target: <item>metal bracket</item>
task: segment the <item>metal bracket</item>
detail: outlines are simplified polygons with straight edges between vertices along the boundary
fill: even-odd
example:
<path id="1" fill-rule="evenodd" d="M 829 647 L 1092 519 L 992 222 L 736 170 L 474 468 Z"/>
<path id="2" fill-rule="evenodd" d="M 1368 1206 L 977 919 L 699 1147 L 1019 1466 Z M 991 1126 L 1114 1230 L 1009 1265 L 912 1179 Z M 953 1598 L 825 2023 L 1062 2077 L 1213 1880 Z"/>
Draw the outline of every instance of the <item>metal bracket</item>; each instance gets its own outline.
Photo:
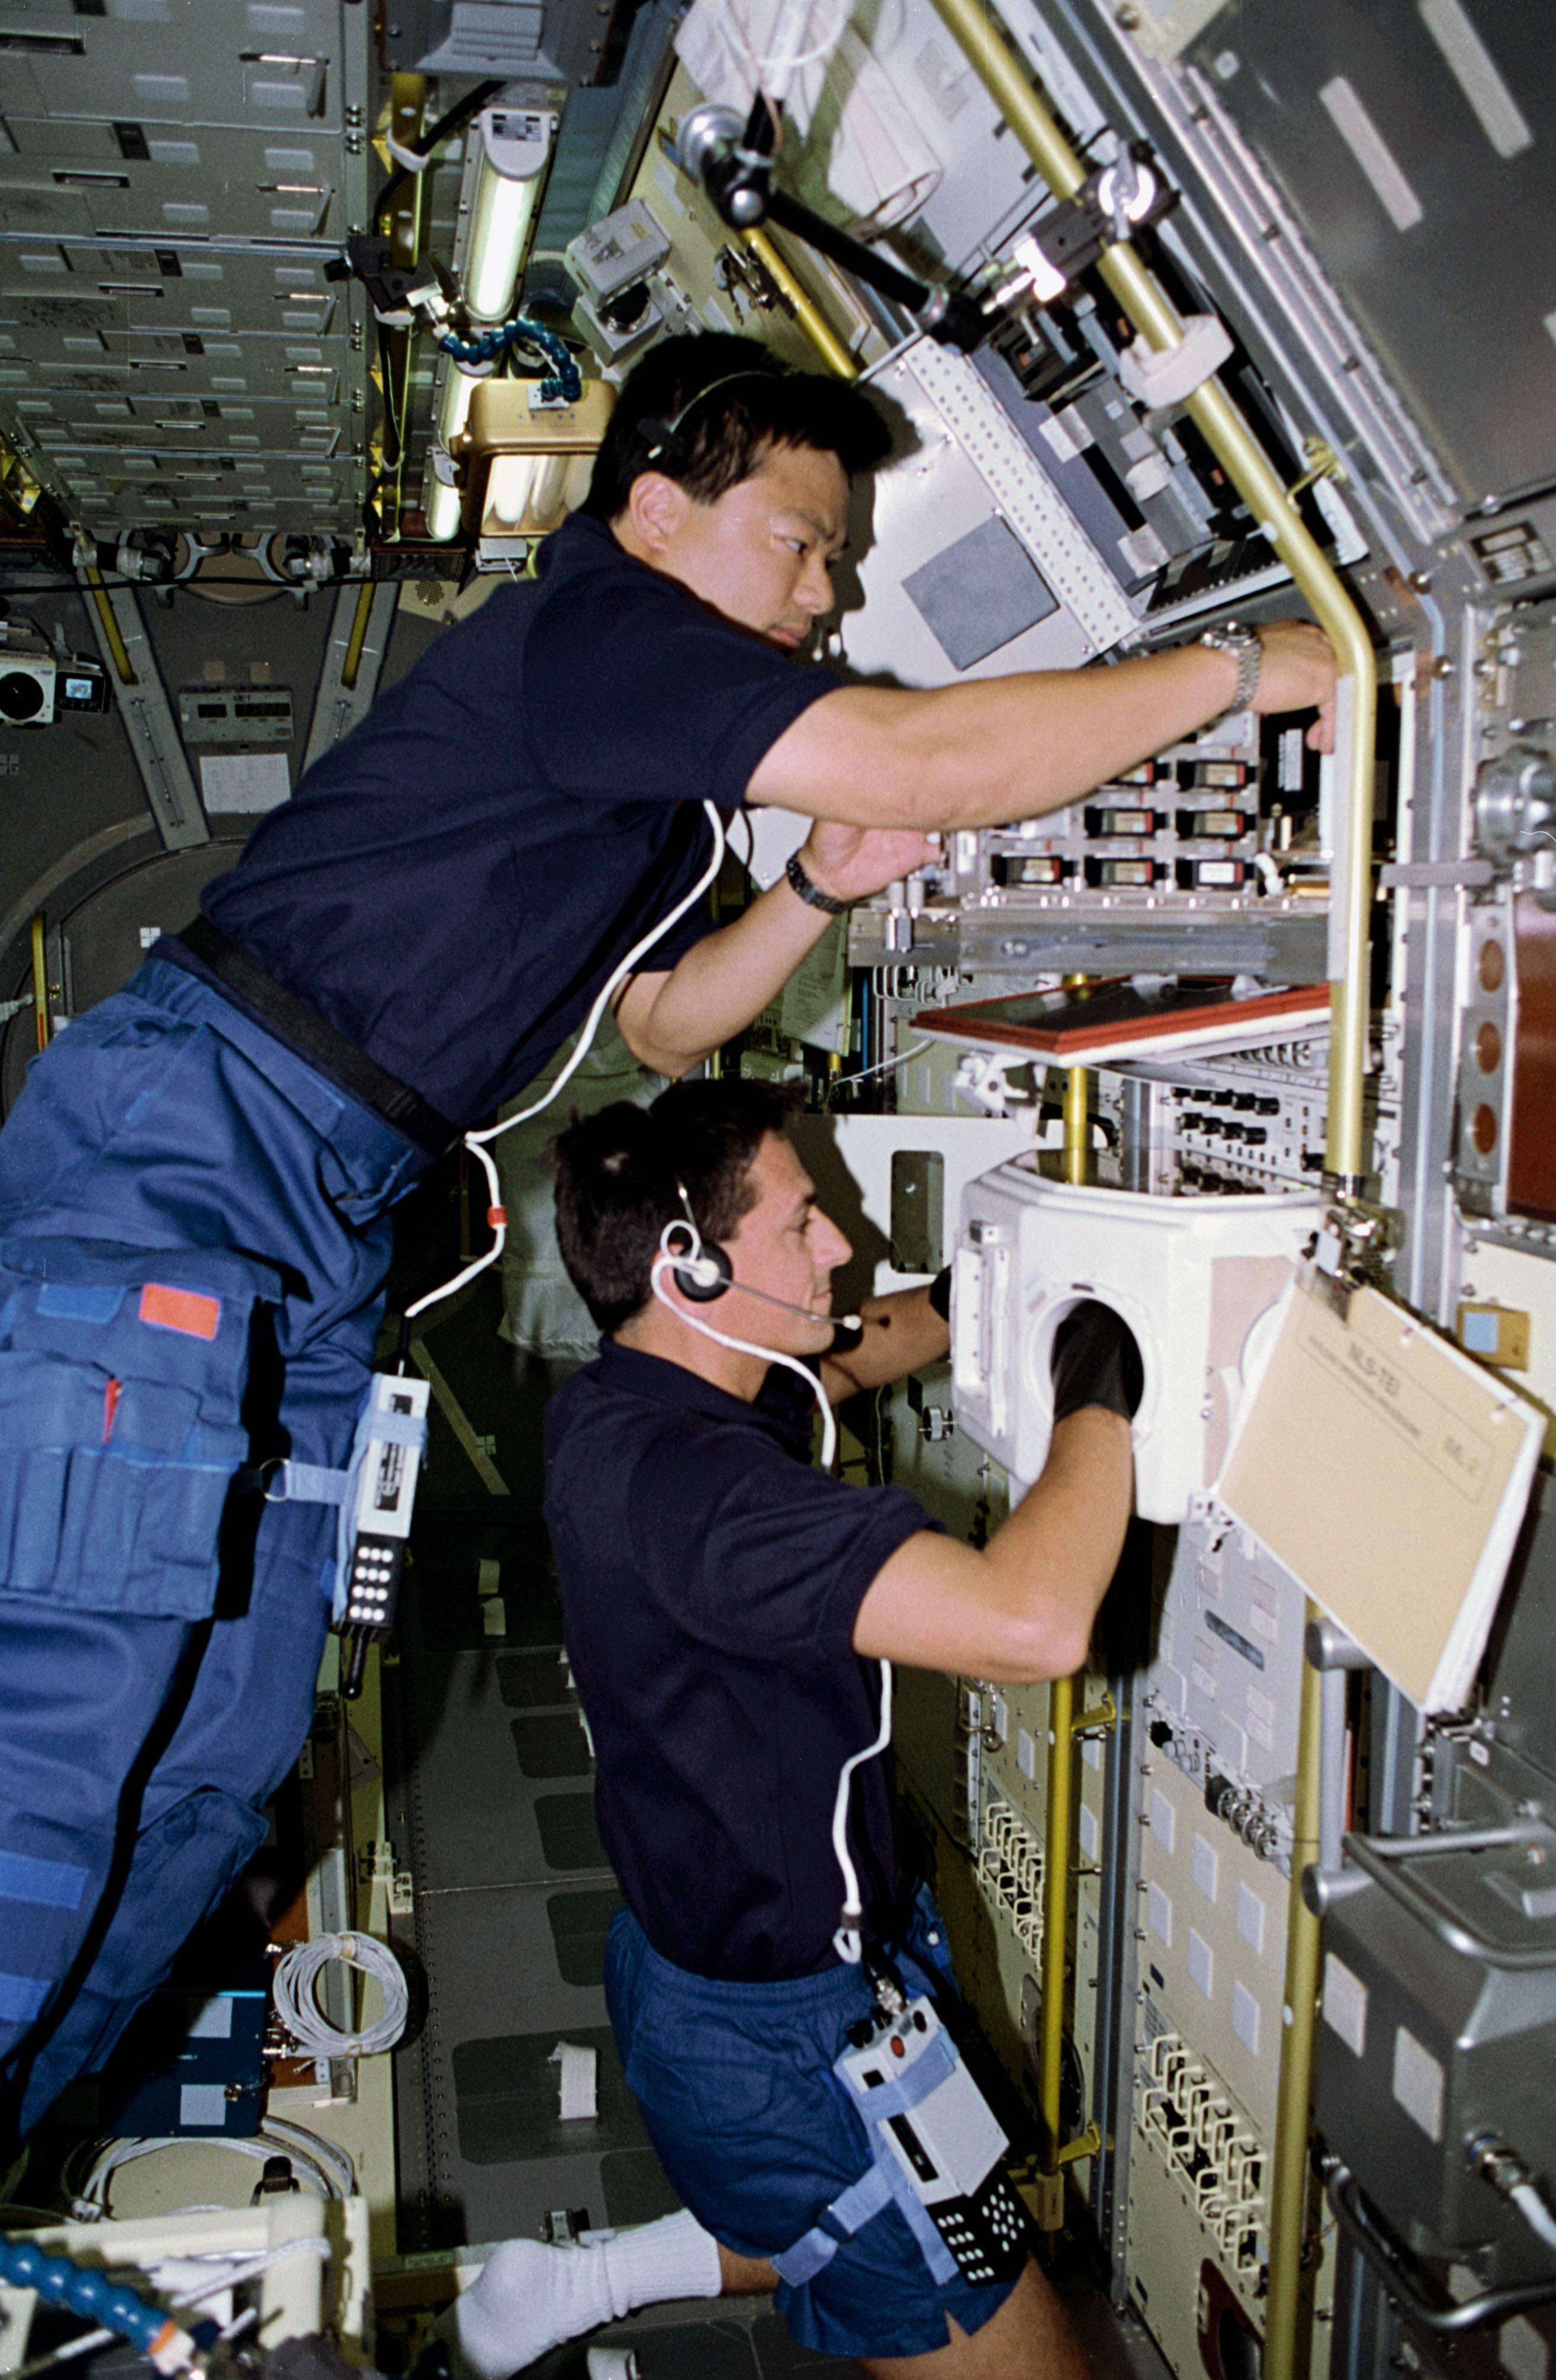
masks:
<path id="1" fill-rule="evenodd" d="M 1112 1730 L 1117 1725 L 1118 1712 L 1112 1694 L 1108 1691 L 1098 1705 L 1081 1713 L 1072 1723 L 1071 1733 L 1073 1738 L 1099 1737 Z"/>
<path id="2" fill-rule="evenodd" d="M 396 580 L 354 582 L 344 587 L 337 596 L 330 639 L 316 697 L 304 760 L 305 771 L 342 739 L 365 716 L 376 692 L 399 590 Z"/>
<path id="3" fill-rule="evenodd" d="M 1026 2202 L 1039 2228 L 1045 2232 L 1053 2233 L 1063 2228 L 1064 2218 L 1063 2172 L 1049 2174 L 1039 2173 L 1025 2175 L 1016 2187 Z"/>
<path id="4" fill-rule="evenodd" d="M 1404 1219 L 1399 1210 L 1366 1200 L 1360 1194 L 1361 1177 L 1324 1177 L 1331 1200 L 1304 1284 L 1327 1301 L 1343 1322 L 1347 1317 L 1352 1292 L 1364 1285 L 1387 1286 L 1386 1263 L 1404 1240 Z"/>
<path id="5" fill-rule="evenodd" d="M 1348 483 L 1348 473 L 1343 462 L 1327 441 L 1318 437 L 1308 437 L 1303 441 L 1304 458 L 1309 467 L 1286 491 L 1288 497 L 1294 500 L 1320 480 L 1332 480 L 1342 484 Z"/>
<path id="6" fill-rule="evenodd" d="M 164 844 L 169 850 L 197 847 L 210 843 L 211 833 L 132 588 L 105 586 L 95 570 L 78 565 L 78 576 L 87 598 L 86 607 L 108 673 L 152 817 Z"/>
<path id="7" fill-rule="evenodd" d="M 1556 2298 L 1556 2278 L 1496 2289 L 1461 2301 L 1432 2301 L 1407 2268 L 1404 2255 L 1383 2233 L 1355 2176 L 1337 2159 L 1328 2166 L 1324 2178 L 1326 2194 L 1341 2231 L 1378 2276 L 1385 2290 L 1408 2320 L 1436 2336 L 1453 2338 L 1507 2320 L 1519 2312 L 1547 2304 Z"/>

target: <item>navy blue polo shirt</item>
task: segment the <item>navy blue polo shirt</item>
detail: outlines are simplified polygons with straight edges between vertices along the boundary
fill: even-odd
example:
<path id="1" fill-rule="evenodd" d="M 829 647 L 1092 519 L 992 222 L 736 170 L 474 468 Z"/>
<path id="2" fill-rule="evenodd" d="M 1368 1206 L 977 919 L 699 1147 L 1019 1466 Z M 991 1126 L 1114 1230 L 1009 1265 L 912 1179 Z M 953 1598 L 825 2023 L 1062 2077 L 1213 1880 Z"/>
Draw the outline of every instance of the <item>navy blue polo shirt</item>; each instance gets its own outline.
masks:
<path id="1" fill-rule="evenodd" d="M 502 587 L 469 620 L 448 631 L 255 830 L 237 867 L 203 891 L 203 914 L 246 954 L 456 1124 L 482 1119 L 529 1081 L 580 1024 L 602 983 L 639 938 L 697 883 L 712 848 L 702 799 L 733 811 L 765 753 L 804 709 L 840 683 L 723 618 L 677 582 L 626 554 L 606 525 L 575 515 L 543 545 L 540 578 Z M 699 903 L 643 961 L 648 971 L 665 969 L 712 928 L 708 905 Z"/>
<path id="2" fill-rule="evenodd" d="M 654 1949 L 680 1968 L 714 1979 L 760 1983 L 811 1974 L 832 1965 L 844 1890 L 830 1833 L 840 1768 L 879 1732 L 880 1666 L 852 1650 L 857 1612 L 875 1575 L 906 1538 L 933 1524 L 906 1489 L 848 1488 L 810 1464 L 810 1396 L 793 1374 L 774 1365 L 756 1402 L 746 1403 L 675 1364 L 606 1340 L 599 1359 L 563 1385 L 547 1406 L 545 1514 L 561 1581 L 567 1650 L 595 1745 L 599 1830 L 626 1900 Z M 889 1774 L 883 1758 L 854 1771 L 848 1836 L 867 1909 L 887 1931 L 893 1872 Z"/>

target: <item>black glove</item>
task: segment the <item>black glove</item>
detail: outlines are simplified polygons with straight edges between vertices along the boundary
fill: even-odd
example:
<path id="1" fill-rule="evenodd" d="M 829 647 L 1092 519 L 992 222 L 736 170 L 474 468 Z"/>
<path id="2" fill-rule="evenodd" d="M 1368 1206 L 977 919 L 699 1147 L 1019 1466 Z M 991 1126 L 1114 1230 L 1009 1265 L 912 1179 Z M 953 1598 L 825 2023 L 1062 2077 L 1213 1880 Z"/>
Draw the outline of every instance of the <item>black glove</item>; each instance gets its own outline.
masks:
<path id="1" fill-rule="evenodd" d="M 1088 1298 L 1064 1317 L 1054 1336 L 1051 1365 L 1054 1399 L 1052 1418 L 1055 1424 L 1088 1406 L 1100 1406 L 1132 1421 L 1143 1393 L 1143 1366 L 1137 1341 L 1116 1313 L 1098 1300 Z"/>

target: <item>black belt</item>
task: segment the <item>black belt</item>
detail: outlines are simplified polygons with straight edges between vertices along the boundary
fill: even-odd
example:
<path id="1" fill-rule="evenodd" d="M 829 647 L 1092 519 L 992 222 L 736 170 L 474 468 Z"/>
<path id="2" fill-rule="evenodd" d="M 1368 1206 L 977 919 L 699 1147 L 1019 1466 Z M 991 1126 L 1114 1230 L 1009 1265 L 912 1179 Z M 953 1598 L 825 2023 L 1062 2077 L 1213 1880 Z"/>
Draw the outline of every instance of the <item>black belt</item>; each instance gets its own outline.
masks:
<path id="1" fill-rule="evenodd" d="M 211 975 L 282 1042 L 373 1111 L 432 1159 L 442 1156 L 460 1139 L 459 1130 L 411 1088 L 388 1073 L 299 997 L 260 968 L 207 919 L 201 917 L 169 939 L 182 944 L 199 963 L 200 971 Z"/>

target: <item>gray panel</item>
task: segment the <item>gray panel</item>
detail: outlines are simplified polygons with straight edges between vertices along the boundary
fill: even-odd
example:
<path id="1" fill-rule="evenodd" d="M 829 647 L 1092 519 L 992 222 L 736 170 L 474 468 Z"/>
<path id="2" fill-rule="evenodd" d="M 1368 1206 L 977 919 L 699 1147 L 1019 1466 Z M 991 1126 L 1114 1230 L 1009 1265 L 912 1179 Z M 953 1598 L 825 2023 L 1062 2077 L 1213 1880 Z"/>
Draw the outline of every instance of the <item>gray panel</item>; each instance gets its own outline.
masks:
<path id="1" fill-rule="evenodd" d="M 521 1772 L 526 1778 L 544 1779 L 589 1775 L 592 1766 L 587 1740 L 577 1718 L 572 1715 L 538 1712 L 517 1718 L 509 1723 Z"/>
<path id="2" fill-rule="evenodd" d="M 146 132 L 149 160 L 124 157 L 108 124 L 79 125 L 43 120 L 8 126 L 20 154 L 0 160 L 0 204 L 8 232 L 41 228 L 59 207 L 71 210 L 62 230 L 150 234 L 164 239 L 204 232 L 310 239 L 341 238 L 339 140 L 310 126 L 284 131 L 191 125 Z M 89 151 L 79 136 L 96 136 Z"/>
<path id="3" fill-rule="evenodd" d="M 70 22 L 69 48 L 28 53 L 29 115 L 133 120 L 145 127 L 205 125 L 274 128 L 278 133 L 331 132 L 340 137 L 342 80 L 338 59 L 339 22 L 324 6 L 315 6 L 310 28 L 306 12 L 296 10 L 297 29 L 287 39 L 248 38 L 243 19 L 234 8 L 176 8 L 169 1 L 165 18 L 140 22 L 78 17 Z M 166 30 L 176 23 L 184 39 L 170 42 Z"/>
<path id="4" fill-rule="evenodd" d="M 969 669 L 1058 611 L 1058 601 L 1026 551 L 1002 519 L 993 516 L 962 537 L 904 579 L 904 589 L 956 670 Z"/>
<path id="5" fill-rule="evenodd" d="M 1556 156 L 1548 131 L 1556 113 L 1556 54 L 1547 12 L 1522 0 L 1368 0 L 1365 7 L 1350 0 L 1228 0 L 1190 52 L 1286 191 L 1335 282 L 1392 369 L 1470 500 L 1549 479 L 1556 465 L 1556 249 L 1534 228 L 1556 222 Z"/>
<path id="6" fill-rule="evenodd" d="M 1487 1701 L 1495 1717 L 1497 1740 L 1556 1779 L 1556 1496 L 1549 1472 L 1542 1468 L 1537 1476 L 1524 1534 L 1511 1572 L 1494 1636 Z"/>
<path id="7" fill-rule="evenodd" d="M 615 2043 L 608 2026 L 574 2027 L 567 2035 L 571 2045 L 596 2052 L 597 2116 L 593 2120 L 560 2119 L 558 2071 L 550 2062 L 557 2039 L 555 2029 L 466 2040 L 455 2047 L 451 2059 L 461 2156 L 474 2166 L 644 2147 L 648 2140 L 636 2102 L 626 2085 Z"/>

